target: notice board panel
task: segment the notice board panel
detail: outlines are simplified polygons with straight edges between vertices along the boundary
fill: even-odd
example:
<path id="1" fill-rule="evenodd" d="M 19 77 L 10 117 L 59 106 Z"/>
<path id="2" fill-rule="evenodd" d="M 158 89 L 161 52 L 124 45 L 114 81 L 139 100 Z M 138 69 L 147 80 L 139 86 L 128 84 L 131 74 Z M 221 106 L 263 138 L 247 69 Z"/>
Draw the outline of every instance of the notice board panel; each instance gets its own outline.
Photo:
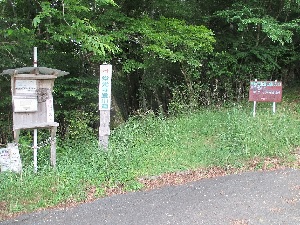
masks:
<path id="1" fill-rule="evenodd" d="M 35 80 L 15 80 L 15 94 L 34 94 L 36 93 L 37 85 L 37 81 Z"/>
<path id="2" fill-rule="evenodd" d="M 14 112 L 36 112 L 38 109 L 37 104 L 38 106 L 37 98 L 35 97 L 16 97 L 16 96 L 13 98 Z"/>
<path id="3" fill-rule="evenodd" d="M 249 97 L 249 101 L 266 102 L 281 102 L 282 100 L 282 82 L 278 81 L 251 81 L 250 84 Z"/>

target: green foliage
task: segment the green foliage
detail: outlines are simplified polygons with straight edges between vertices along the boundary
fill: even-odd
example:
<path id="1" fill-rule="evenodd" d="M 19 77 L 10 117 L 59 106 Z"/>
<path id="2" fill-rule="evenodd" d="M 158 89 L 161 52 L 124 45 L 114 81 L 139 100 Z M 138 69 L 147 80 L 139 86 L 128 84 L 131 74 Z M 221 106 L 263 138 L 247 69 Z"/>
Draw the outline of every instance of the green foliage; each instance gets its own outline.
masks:
<path id="1" fill-rule="evenodd" d="M 183 21 L 161 17 L 159 21 L 154 21 L 148 18 L 138 21 L 137 31 L 145 35 L 145 40 L 141 40 L 145 53 L 149 54 L 153 53 L 157 57 L 175 62 L 183 63 L 185 62 L 189 65 L 195 67 L 199 67 L 201 63 L 201 58 L 209 53 L 213 50 L 212 44 L 214 43 L 213 33 L 204 26 L 194 26 L 188 25 Z"/>
<path id="2" fill-rule="evenodd" d="M 99 73 L 99 62 L 104 61 L 114 63 L 114 72 L 119 74 L 115 80 L 117 88 L 122 87 L 126 97 L 122 97 L 127 108 L 122 114 L 126 115 L 135 110 L 153 108 L 158 109 L 162 105 L 166 111 L 169 95 L 169 87 L 176 85 L 178 79 L 173 77 L 175 63 L 179 70 L 175 73 L 180 75 L 184 69 L 186 82 L 190 82 L 188 77 L 195 76 L 191 73 L 200 69 L 202 60 L 211 52 L 214 41 L 212 32 L 203 26 L 193 26 L 180 19 L 171 19 L 158 15 L 167 13 L 168 10 L 160 9 L 159 6 L 166 5 L 171 6 L 184 13 L 183 4 L 180 0 L 175 3 L 168 1 L 154 3 L 153 9 L 158 10 L 156 15 L 142 16 L 149 14 L 142 11 L 131 18 L 125 10 L 129 2 L 116 2 L 119 7 L 111 1 L 97 1 L 93 3 L 83 0 L 79 1 L 69 0 L 66 1 L 38 1 L 33 5 L 30 15 L 17 13 L 22 7 L 29 8 L 25 1 L 16 1 L 14 7 L 9 9 L 17 16 L 19 28 L 15 30 L 7 24 L 8 31 L 3 31 L 3 36 L 12 36 L 12 45 L 17 38 L 24 40 L 30 50 L 26 56 L 29 62 L 21 66 L 30 65 L 31 50 L 34 45 L 39 49 L 39 65 L 60 69 L 70 72 L 69 77 L 57 79 L 54 92 L 56 119 L 61 125 L 59 133 L 63 136 L 68 135 L 68 120 L 73 120 L 67 115 L 76 115 L 76 112 L 69 114 L 70 110 L 78 110 L 84 113 L 91 114 L 92 121 L 87 123 L 89 127 L 96 128 L 98 112 L 97 108 L 98 96 L 97 90 Z M 18 30 L 30 33 L 29 39 L 24 38 Z M 26 23 L 19 22 L 26 17 Z M 125 80 L 121 75 L 131 77 Z M 17 67 L 16 63 L 11 65 L 12 68 Z M 145 10 L 150 10 L 145 3 Z M 9 7 L 2 3 L 3 8 Z M 167 93 L 166 97 L 160 93 Z M 115 99 L 122 99 L 117 95 Z M 154 91 L 156 96 L 151 97 Z M 113 90 L 114 94 L 120 92 Z"/>
<path id="3" fill-rule="evenodd" d="M 42 2 L 41 5 L 42 10 L 33 20 L 33 26 L 38 29 L 46 32 L 48 36 L 47 42 L 52 45 L 53 41 L 63 43 L 71 43 L 80 48 L 83 52 L 95 54 L 97 56 L 105 56 L 106 52 L 112 52 L 117 51 L 118 48 L 112 42 L 112 38 L 104 33 L 101 27 L 96 26 L 90 18 L 94 13 L 99 13 L 99 8 L 102 3 L 113 3 L 113 1 L 95 1 L 95 6 L 85 1 L 66 0 L 62 4 L 58 3 Z"/>
<path id="4" fill-rule="evenodd" d="M 6 142 L 12 140 L 12 134 L 11 130 L 12 124 L 12 109 L 11 105 L 10 88 L 10 81 L 9 77 L 0 76 L 0 84 L 1 82 L 0 89 L 0 139 L 0 144 L 3 143 L 8 143 Z"/>
<path id="5" fill-rule="evenodd" d="M 65 114 L 61 115 L 64 119 L 64 123 L 60 125 L 58 129 L 61 136 L 66 139 L 70 139 L 75 140 L 78 138 L 86 137 L 90 136 L 95 135 L 94 131 L 92 128 L 94 124 L 92 123 L 96 120 L 98 120 L 98 118 L 94 118 L 94 117 L 93 113 L 89 114 L 83 111 L 78 111 L 76 112 L 72 111 L 68 112 L 64 112 L 64 113 Z"/>
<path id="6" fill-rule="evenodd" d="M 248 88 L 247 88 L 249 80 L 253 79 L 270 80 L 281 80 L 288 84 L 291 75 L 297 79 L 293 74 L 298 70 L 294 65 L 299 60 L 297 51 L 295 48 L 299 34 L 297 22 L 297 15 L 299 6 L 297 1 L 254 1 L 245 3 L 244 1 L 232 1 L 230 7 L 224 8 L 220 7 L 215 11 L 213 16 L 207 16 L 208 19 L 213 26 L 211 29 L 215 32 L 216 36 L 215 55 L 207 62 L 206 79 L 210 83 L 214 82 L 218 80 L 220 90 L 218 90 L 223 100 L 234 99 L 239 99 L 247 97 Z M 223 95 L 224 91 L 230 93 L 230 95 Z"/>
<path id="7" fill-rule="evenodd" d="M 143 110 L 153 109 L 158 110 L 159 107 L 166 109 L 169 99 L 165 98 L 173 87 L 177 86 L 179 80 L 185 82 L 186 87 L 188 87 L 188 96 L 193 94 L 191 83 L 199 78 L 200 73 L 203 62 L 213 50 L 213 45 L 215 41 L 213 34 L 210 30 L 203 26 L 199 26 L 189 25 L 185 22 L 181 20 L 161 17 L 157 20 L 145 16 L 137 20 L 133 21 L 129 31 L 130 40 L 134 40 L 135 48 L 131 51 L 129 56 L 123 65 L 123 71 L 131 74 L 128 76 L 139 76 L 140 83 L 137 95 L 139 96 L 140 106 Z"/>
<path id="8" fill-rule="evenodd" d="M 250 79 L 281 80 L 287 86 L 299 79 L 299 4 L 299 0 L 269 1 L 256 0 L 249 2 L 234 0 L 204 2 L 196 0 L 185 1 L 177 0 L 154 0 L 150 2 L 143 0 L 97 0 L 93 1 L 81 0 L 48 1 L 42 0 L 35 1 L 13 0 L 11 1 L 0 1 L 0 58 L 1 56 L 0 69 L 15 68 L 32 65 L 32 48 L 37 45 L 39 65 L 69 71 L 70 75 L 56 80 L 54 96 L 56 119 L 62 126 L 59 134 L 66 136 L 72 115 L 88 114 L 91 121 L 80 121 L 87 124 L 79 126 L 92 128 L 96 133 L 98 120 L 98 100 L 99 64 L 105 62 L 113 64 L 113 85 L 114 109 L 122 111 L 115 113 L 125 118 L 138 111 L 154 110 L 157 114 L 162 111 L 172 114 L 186 108 L 195 109 L 201 105 L 221 104 L 232 100 L 237 101 L 247 98 Z M 1 79 L 0 86 L 1 95 L 0 107 L 1 135 L 4 143 L 11 138 L 11 111 L 6 113 L 6 109 L 11 109 L 8 84 Z"/>
<path id="9" fill-rule="evenodd" d="M 32 149 L 32 135 L 29 131 L 21 134 L 20 149 L 23 165 L 23 173 L 20 175 L 12 173 L 0 173 L 0 201 L 6 203 L 5 213 L 31 211 L 42 208 L 82 201 L 88 198 L 95 198 L 105 195 L 105 191 L 110 188 L 118 188 L 124 190 L 137 190 L 142 188 L 142 184 L 138 182 L 138 178 L 157 175 L 168 172 L 191 170 L 197 168 L 221 167 L 228 168 L 247 167 L 250 160 L 261 162 L 266 158 L 277 158 L 287 164 L 293 157 L 293 151 L 299 144 L 299 107 L 294 104 L 296 99 L 291 99 L 290 103 L 277 104 L 277 112 L 273 116 L 271 112 L 271 107 L 269 103 L 258 103 L 257 116 L 253 117 L 251 111 L 253 106 L 249 103 L 237 104 L 229 108 L 215 108 L 202 109 L 195 113 L 187 112 L 179 116 L 166 118 L 162 115 L 157 116 L 152 112 L 131 117 L 129 121 L 114 130 L 110 137 L 110 145 L 107 151 L 99 150 L 97 138 L 84 132 L 85 128 L 75 135 L 77 140 L 68 139 L 64 140 L 58 139 L 57 146 L 57 169 L 52 169 L 49 164 L 49 145 L 42 146 L 38 151 L 38 174 L 33 174 Z M 39 138 L 42 140 L 47 137 L 47 133 L 42 133 Z"/>
<path id="10" fill-rule="evenodd" d="M 248 32 L 252 30 L 259 35 L 259 32 L 265 33 L 272 41 L 281 43 L 282 45 L 286 43 L 291 43 L 292 41 L 293 31 L 289 29 L 295 27 L 295 21 L 288 21 L 282 22 L 270 15 L 264 5 L 256 6 L 258 5 L 245 4 L 239 2 L 233 5 L 232 9 L 221 11 L 216 15 L 226 18 L 228 23 L 232 23 L 237 24 L 238 28 L 237 27 L 238 31 L 246 31 Z"/>

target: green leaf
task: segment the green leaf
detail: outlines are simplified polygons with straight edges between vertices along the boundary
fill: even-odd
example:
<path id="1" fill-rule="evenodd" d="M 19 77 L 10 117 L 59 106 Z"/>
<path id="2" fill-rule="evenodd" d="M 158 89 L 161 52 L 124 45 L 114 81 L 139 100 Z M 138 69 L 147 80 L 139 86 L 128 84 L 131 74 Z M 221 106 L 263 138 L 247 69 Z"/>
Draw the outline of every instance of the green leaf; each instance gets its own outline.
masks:
<path id="1" fill-rule="evenodd" d="M 35 28 L 38 27 L 39 23 L 40 25 L 41 20 L 39 16 L 37 16 L 33 19 L 32 23 Z"/>

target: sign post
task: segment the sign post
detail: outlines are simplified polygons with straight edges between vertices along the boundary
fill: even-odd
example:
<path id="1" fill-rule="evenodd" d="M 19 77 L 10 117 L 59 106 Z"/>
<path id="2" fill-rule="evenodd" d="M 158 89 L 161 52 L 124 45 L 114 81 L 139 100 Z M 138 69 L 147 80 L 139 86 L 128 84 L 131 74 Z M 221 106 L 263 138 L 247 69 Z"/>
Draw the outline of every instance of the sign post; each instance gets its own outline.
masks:
<path id="1" fill-rule="evenodd" d="M 103 147 L 105 149 L 107 149 L 108 145 L 108 141 L 110 133 L 110 119 L 111 97 L 111 85 L 112 69 L 112 65 L 106 64 L 102 64 L 104 65 L 100 65 L 100 73 L 99 94 L 99 103 L 100 117 L 99 138 L 99 145 Z"/>
<path id="2" fill-rule="evenodd" d="M 259 81 L 255 80 L 250 82 L 249 99 L 249 101 L 253 101 L 254 103 L 253 115 L 255 118 L 256 112 L 256 103 L 259 102 L 273 102 L 272 112 L 275 113 L 276 109 L 276 102 L 281 102 L 282 98 L 282 82 L 276 81 L 278 80 L 272 81 Z"/>
<path id="3" fill-rule="evenodd" d="M 34 130 L 34 142 L 33 146 L 34 152 L 34 171 L 36 174 L 37 170 L 37 149 L 38 149 L 37 145 L 38 137 L 38 132 L 36 127 Z M 37 47 L 34 47 L 34 59 L 33 63 L 34 68 L 37 68 Z"/>

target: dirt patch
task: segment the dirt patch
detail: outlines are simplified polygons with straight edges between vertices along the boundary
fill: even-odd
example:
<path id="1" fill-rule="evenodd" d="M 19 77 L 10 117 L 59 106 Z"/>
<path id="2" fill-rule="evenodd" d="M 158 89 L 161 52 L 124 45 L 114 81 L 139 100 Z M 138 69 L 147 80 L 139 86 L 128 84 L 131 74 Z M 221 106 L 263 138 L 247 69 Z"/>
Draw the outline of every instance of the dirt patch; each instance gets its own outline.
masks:
<path id="1" fill-rule="evenodd" d="M 221 168 L 215 167 L 216 168 L 206 169 L 200 169 L 187 171 L 179 172 L 167 173 L 159 175 L 160 176 L 144 177 L 137 180 L 142 183 L 144 186 L 143 190 L 147 190 L 156 189 L 164 186 L 179 185 L 184 184 L 190 182 L 197 181 L 202 179 L 223 176 L 227 175 L 227 174 L 236 172 L 237 171 L 233 169 L 229 171 L 226 170 Z"/>
<path id="2" fill-rule="evenodd" d="M 118 185 L 118 186 L 110 188 L 105 188 L 105 196 L 111 196 L 115 195 L 124 194 L 126 193 L 126 191 L 123 185 Z"/>
<path id="3" fill-rule="evenodd" d="M 18 212 L 20 213 L 11 213 L 9 212 L 9 208 L 8 203 L 4 202 L 5 201 L 0 201 L 0 222 L 6 220 L 10 219 L 14 217 L 16 217 L 22 214 L 23 213 Z"/>
<path id="4" fill-rule="evenodd" d="M 232 174 L 236 174 L 249 171 L 268 171 L 282 169 L 286 167 L 280 159 L 276 158 L 267 158 L 263 160 L 257 158 L 252 160 L 248 162 L 246 166 L 241 168 L 234 168 L 230 167 L 224 168 L 219 167 L 207 168 L 201 168 L 199 169 L 180 172 L 175 172 L 162 174 L 157 176 L 145 177 L 139 178 L 138 181 L 142 183 L 144 186 L 143 190 L 149 190 L 159 188 L 164 186 L 179 185 L 203 179 L 213 178 L 227 175 Z"/>
<path id="5" fill-rule="evenodd" d="M 0 221 L 6 219 L 6 218 L 8 211 L 7 207 L 7 203 L 3 201 L 0 201 Z"/>

